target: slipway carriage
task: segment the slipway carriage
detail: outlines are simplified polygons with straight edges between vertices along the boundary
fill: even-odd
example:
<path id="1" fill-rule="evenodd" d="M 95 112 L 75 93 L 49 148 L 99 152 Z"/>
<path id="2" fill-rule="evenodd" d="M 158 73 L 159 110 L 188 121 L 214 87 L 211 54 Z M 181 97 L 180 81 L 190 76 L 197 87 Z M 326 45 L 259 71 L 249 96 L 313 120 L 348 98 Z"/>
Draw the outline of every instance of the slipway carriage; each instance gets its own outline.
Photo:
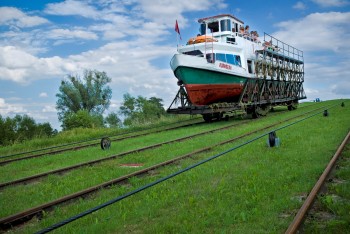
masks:
<path id="1" fill-rule="evenodd" d="M 175 114 L 202 114 L 206 122 L 214 118 L 226 118 L 237 113 L 253 114 L 254 118 L 265 114 L 275 105 L 286 105 L 290 111 L 296 107 L 299 100 L 306 98 L 303 87 L 304 77 L 304 63 L 303 52 L 287 44 L 268 34 L 264 33 L 262 42 L 256 31 L 249 31 L 249 27 L 242 21 L 231 15 L 226 14 L 200 19 L 200 34 L 188 41 L 186 45 L 178 46 L 178 53 L 173 56 L 170 65 L 178 81 L 179 89 L 167 112 Z"/>

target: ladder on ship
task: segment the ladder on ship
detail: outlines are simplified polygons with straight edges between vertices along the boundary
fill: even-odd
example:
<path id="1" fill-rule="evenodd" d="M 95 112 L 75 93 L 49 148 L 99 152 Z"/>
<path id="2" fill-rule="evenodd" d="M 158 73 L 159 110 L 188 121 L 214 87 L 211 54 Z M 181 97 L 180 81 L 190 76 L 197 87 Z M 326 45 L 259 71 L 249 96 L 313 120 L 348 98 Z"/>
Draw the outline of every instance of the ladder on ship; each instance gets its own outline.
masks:
<path id="1" fill-rule="evenodd" d="M 205 47 L 204 45 L 205 53 L 205 58 L 206 58 L 208 62 L 215 63 L 215 59 L 213 49 L 214 51 L 214 47 L 213 32 L 211 29 L 212 35 L 212 41 L 211 39 L 208 43 L 208 38 L 206 33 L 205 36 Z M 208 53 L 208 51 L 209 51 L 211 52 Z M 208 55 L 209 54 L 209 57 Z"/>

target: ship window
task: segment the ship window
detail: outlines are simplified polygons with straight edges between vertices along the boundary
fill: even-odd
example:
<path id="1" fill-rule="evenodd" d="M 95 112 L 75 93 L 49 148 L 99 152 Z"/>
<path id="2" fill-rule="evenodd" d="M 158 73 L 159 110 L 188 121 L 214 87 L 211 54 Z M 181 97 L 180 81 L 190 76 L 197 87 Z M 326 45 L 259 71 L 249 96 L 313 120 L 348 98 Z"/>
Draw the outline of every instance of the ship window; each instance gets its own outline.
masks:
<path id="1" fill-rule="evenodd" d="M 226 58 L 225 54 L 217 53 L 216 56 L 216 60 L 217 60 L 221 61 L 226 62 Z"/>
<path id="2" fill-rule="evenodd" d="M 215 53 L 208 53 L 210 54 L 206 54 L 206 58 L 208 63 L 215 63 Z"/>
<path id="3" fill-rule="evenodd" d="M 248 71 L 251 75 L 253 72 L 252 65 L 252 61 L 251 60 L 247 60 L 248 67 Z"/>
<path id="4" fill-rule="evenodd" d="M 200 26 L 200 33 L 201 35 L 205 35 L 206 33 L 206 24 L 204 23 L 203 22 Z"/>
<path id="5" fill-rule="evenodd" d="M 195 56 L 203 57 L 203 53 L 199 50 L 194 50 L 192 51 L 184 52 L 183 54 Z"/>
<path id="6" fill-rule="evenodd" d="M 241 60 L 239 55 L 236 55 L 235 57 L 236 61 L 236 65 L 241 66 Z"/>
<path id="7" fill-rule="evenodd" d="M 210 32 L 219 32 L 219 22 L 215 21 L 217 22 L 213 22 L 208 24 L 208 28 L 212 31 Z"/>
<path id="8" fill-rule="evenodd" d="M 235 60 L 235 56 L 231 54 L 228 54 L 226 55 L 227 63 L 235 65 L 237 65 Z"/>
<path id="9" fill-rule="evenodd" d="M 219 61 L 220 61 L 234 65 L 239 66 L 241 66 L 241 57 L 239 55 L 227 54 L 222 54 L 219 53 L 215 54 L 215 59 Z M 207 56 L 207 61 L 208 59 L 208 54 Z"/>
<path id="10" fill-rule="evenodd" d="M 233 44 L 237 43 L 236 42 L 235 38 L 231 37 L 227 37 L 227 43 Z"/>
<path id="11" fill-rule="evenodd" d="M 241 62 L 240 57 L 239 55 L 227 54 L 216 53 L 216 57 L 215 55 L 216 60 L 220 61 L 234 65 L 241 66 Z"/>
<path id="12" fill-rule="evenodd" d="M 231 21 L 228 19 L 224 19 L 226 20 L 222 20 L 220 21 L 221 31 L 231 31 Z"/>

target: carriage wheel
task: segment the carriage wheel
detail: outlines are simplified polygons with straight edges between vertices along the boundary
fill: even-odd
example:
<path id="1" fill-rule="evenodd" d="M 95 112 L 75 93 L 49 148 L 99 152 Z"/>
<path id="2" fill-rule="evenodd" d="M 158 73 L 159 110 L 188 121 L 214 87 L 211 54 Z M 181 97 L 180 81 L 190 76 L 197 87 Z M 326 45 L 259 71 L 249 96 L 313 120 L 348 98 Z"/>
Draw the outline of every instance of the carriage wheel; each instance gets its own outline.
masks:
<path id="1" fill-rule="evenodd" d="M 111 145 L 111 141 L 110 138 L 106 137 L 105 137 L 103 138 L 102 138 L 100 143 L 102 151 L 103 150 L 109 149 Z"/>

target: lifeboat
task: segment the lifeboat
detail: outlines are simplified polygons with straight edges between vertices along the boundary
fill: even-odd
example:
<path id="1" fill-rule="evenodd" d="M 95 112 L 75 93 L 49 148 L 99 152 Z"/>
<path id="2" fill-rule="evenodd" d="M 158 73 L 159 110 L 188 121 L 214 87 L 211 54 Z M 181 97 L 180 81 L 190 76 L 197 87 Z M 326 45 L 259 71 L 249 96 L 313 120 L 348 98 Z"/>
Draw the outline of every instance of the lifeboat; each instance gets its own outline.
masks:
<path id="1" fill-rule="evenodd" d="M 189 45 L 194 44 L 206 42 L 216 42 L 218 41 L 211 36 L 202 35 L 192 38 L 190 38 L 187 44 Z"/>

